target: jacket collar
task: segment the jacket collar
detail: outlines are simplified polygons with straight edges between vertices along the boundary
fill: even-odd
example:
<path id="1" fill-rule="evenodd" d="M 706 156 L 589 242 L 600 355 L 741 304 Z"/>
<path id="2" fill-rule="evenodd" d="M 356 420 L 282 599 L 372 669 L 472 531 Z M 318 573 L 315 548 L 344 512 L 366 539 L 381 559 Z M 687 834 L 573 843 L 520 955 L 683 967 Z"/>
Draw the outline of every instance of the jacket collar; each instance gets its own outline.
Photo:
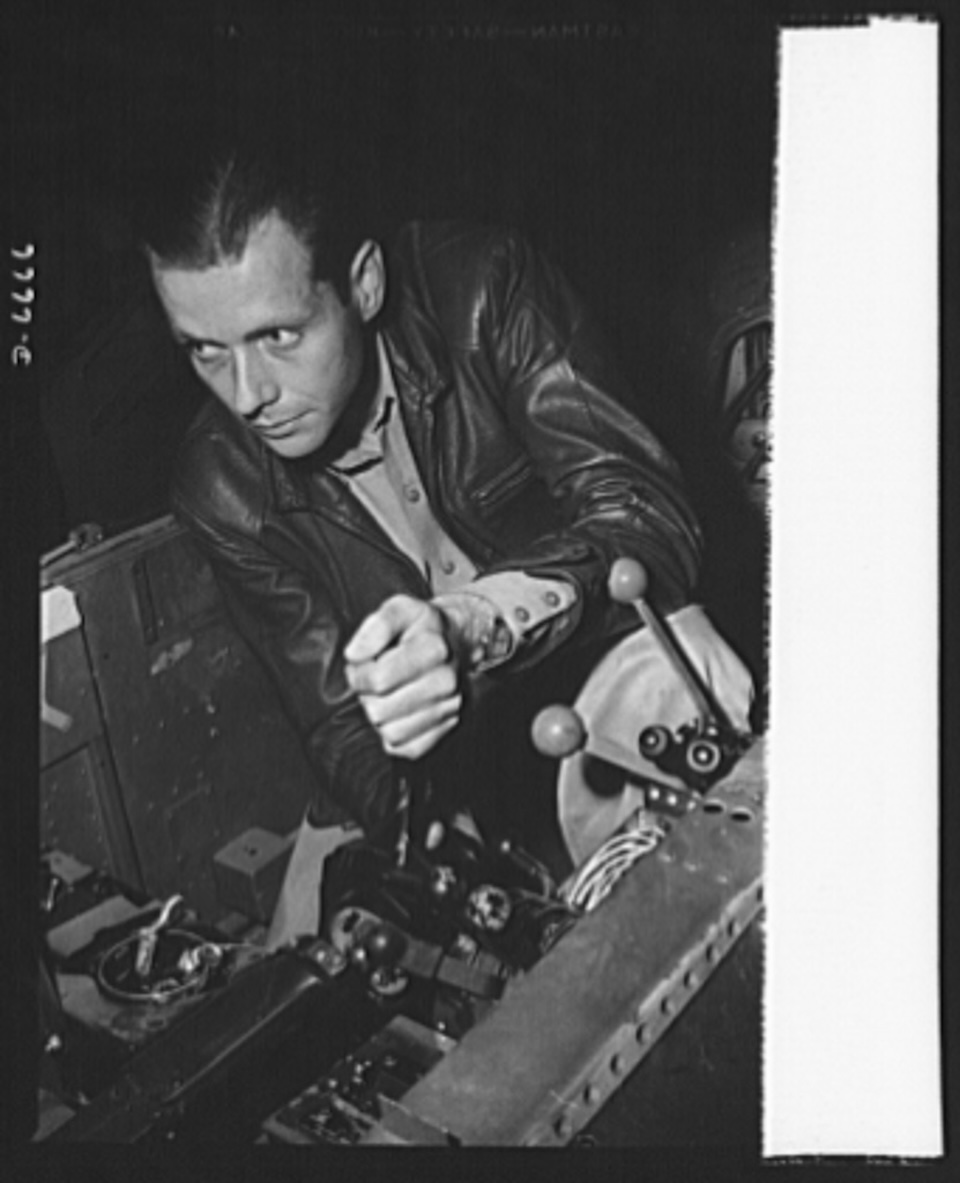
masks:
<path id="1" fill-rule="evenodd" d="M 352 500 L 340 481 L 327 466 L 310 457 L 297 461 L 288 461 L 278 456 L 261 441 L 256 439 L 255 444 L 261 451 L 266 469 L 266 481 L 270 508 L 277 512 L 321 507 L 342 513 L 348 513 Z M 406 403 L 415 419 L 424 408 L 433 404 L 452 386 L 452 378 L 439 362 L 431 367 L 431 372 L 425 373 L 385 331 L 383 337 L 384 345 L 393 373 L 395 394 L 401 403 Z M 317 494 L 322 487 L 323 497 L 318 501 Z"/>
<path id="2" fill-rule="evenodd" d="M 411 223 L 401 231 L 387 256 L 388 299 L 379 328 L 379 335 L 391 366 L 397 395 L 414 415 L 435 403 L 453 387 L 454 381 L 448 350 L 433 309 L 428 286 L 421 264 L 420 223 Z M 268 467 L 268 486 L 272 507 L 278 511 L 305 509 L 317 503 L 311 493 L 320 480 L 326 504 L 344 509 L 349 505 L 349 498 L 339 481 L 307 458 L 302 461 L 284 461 L 261 443 Z"/>
<path id="3" fill-rule="evenodd" d="M 418 410 L 423 403 L 433 403 L 453 386 L 453 373 L 449 358 L 449 348 L 440 327 L 440 320 L 434 307 L 429 283 L 423 266 L 424 248 L 422 243 L 423 223 L 413 222 L 402 228 L 387 254 L 387 304 L 383 312 L 380 331 L 388 352 L 401 400 Z"/>

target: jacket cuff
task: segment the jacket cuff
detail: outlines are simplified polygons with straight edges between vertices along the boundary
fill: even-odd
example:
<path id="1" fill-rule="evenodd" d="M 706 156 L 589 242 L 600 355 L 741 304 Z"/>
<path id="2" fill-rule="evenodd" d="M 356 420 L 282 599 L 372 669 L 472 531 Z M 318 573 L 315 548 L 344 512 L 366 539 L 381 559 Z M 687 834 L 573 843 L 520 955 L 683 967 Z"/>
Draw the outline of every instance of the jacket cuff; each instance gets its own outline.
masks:
<path id="1" fill-rule="evenodd" d="M 321 783 L 311 808 L 311 817 L 326 818 L 329 812 L 327 801 L 331 802 L 334 810 L 341 811 L 361 827 L 366 837 L 373 838 L 391 824 L 396 813 L 397 795 L 393 772 L 393 763 L 384 751 L 375 732 L 364 729 L 350 740 L 323 731 L 310 737 L 308 748 Z"/>

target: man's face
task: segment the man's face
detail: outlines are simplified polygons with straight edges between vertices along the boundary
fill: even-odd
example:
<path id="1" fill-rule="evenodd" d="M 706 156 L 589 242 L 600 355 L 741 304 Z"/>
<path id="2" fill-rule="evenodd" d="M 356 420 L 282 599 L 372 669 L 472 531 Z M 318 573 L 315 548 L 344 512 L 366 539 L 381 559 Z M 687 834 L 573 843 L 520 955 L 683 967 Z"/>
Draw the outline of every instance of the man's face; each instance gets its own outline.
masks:
<path id="1" fill-rule="evenodd" d="M 219 399 L 254 430 L 275 453 L 290 459 L 309 455 L 327 440 L 359 385 L 364 359 L 363 323 L 377 314 L 383 300 L 383 262 L 378 246 L 369 242 L 359 249 L 351 268 L 350 303 L 344 304 L 331 282 L 311 279 L 311 258 L 301 240 L 278 215 L 271 214 L 252 230 L 242 257 L 200 271 L 165 268 L 154 262 L 153 273 L 158 293 L 177 339 L 186 346 L 197 373 Z"/>

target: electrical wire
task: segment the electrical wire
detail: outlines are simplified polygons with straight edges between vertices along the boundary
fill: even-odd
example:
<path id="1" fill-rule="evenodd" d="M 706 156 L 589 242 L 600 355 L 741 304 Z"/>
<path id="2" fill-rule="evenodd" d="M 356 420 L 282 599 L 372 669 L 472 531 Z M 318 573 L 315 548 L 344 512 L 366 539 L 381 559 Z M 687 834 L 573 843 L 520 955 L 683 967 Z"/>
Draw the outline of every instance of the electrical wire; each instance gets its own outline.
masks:
<path id="1" fill-rule="evenodd" d="M 640 858 L 654 850 L 666 834 L 651 814 L 640 808 L 624 827 L 610 837 L 584 864 L 574 878 L 564 888 L 561 893 L 569 905 L 585 912 L 592 911 L 612 890 L 615 885 Z"/>

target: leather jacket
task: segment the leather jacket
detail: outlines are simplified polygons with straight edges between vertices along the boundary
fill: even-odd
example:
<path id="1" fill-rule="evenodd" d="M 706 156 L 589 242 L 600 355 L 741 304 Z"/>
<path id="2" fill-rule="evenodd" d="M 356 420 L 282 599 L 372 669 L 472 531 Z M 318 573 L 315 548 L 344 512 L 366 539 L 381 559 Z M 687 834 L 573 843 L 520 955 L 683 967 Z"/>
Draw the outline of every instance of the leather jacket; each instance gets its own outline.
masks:
<path id="1" fill-rule="evenodd" d="M 403 422 L 432 507 L 440 524 L 483 574 L 510 569 L 569 581 L 579 593 L 574 609 L 552 621 L 546 634 L 486 678 L 506 678 L 548 658 L 558 647 L 622 633 L 638 623 L 635 612 L 611 602 L 605 590 L 610 563 L 620 554 L 640 558 L 650 573 L 649 597 L 666 613 L 687 603 L 698 569 L 702 539 L 675 463 L 632 411 L 637 396 L 617 371 L 573 292 L 555 268 L 514 233 L 451 223 L 411 223 L 386 254 L 389 298 L 376 323 L 392 364 Z M 212 567 L 238 630 L 273 675 L 284 707 L 302 738 L 321 789 L 371 833 L 387 823 L 394 808 L 392 765 L 345 679 L 342 650 L 361 620 L 395 592 L 430 599 L 431 591 L 413 560 L 401 553 L 344 485 L 315 458 L 284 462 L 214 398 L 196 419 L 181 448 L 173 483 L 173 510 L 198 541 Z"/>

